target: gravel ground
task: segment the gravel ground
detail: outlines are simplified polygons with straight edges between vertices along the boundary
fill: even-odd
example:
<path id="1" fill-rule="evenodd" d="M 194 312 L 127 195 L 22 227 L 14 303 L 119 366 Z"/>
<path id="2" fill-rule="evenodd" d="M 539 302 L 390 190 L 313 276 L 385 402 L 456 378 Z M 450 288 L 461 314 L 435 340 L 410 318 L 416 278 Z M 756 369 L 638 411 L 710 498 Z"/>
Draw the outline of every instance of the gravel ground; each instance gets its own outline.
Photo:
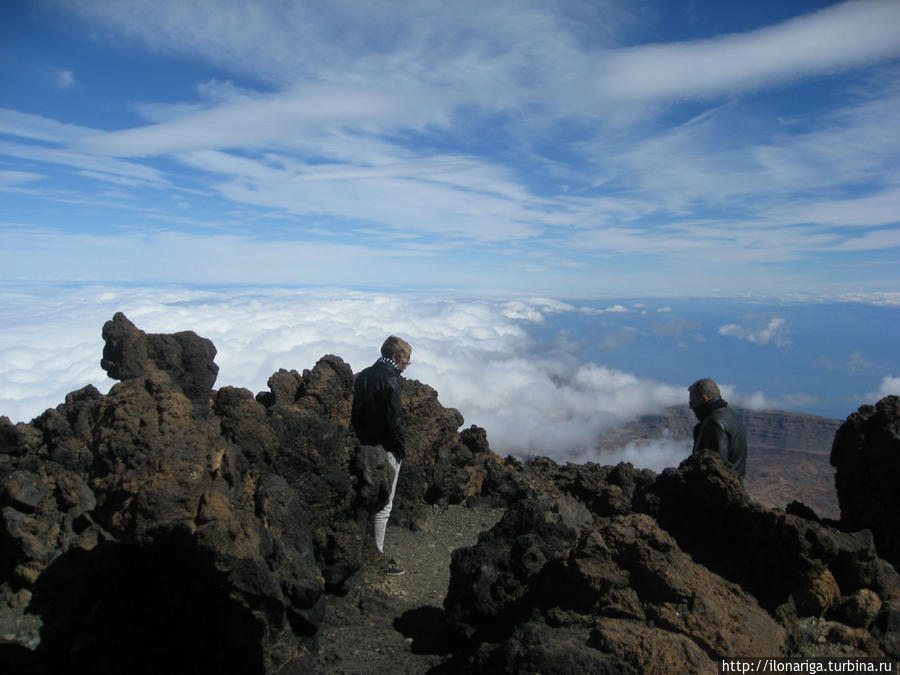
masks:
<path id="1" fill-rule="evenodd" d="M 421 513 L 416 531 L 390 523 L 384 545 L 387 556 L 395 557 L 407 573 L 401 576 L 385 576 L 378 565 L 367 565 L 360 574 L 359 582 L 343 597 L 329 596 L 324 619 L 316 636 L 317 648 L 310 656 L 285 668 L 281 675 L 308 674 L 321 675 L 415 675 L 427 673 L 448 660 L 436 646 L 443 634 L 443 602 L 449 582 L 451 553 L 454 549 L 475 544 L 479 533 L 492 527 L 503 515 L 504 509 L 470 508 L 460 506 L 428 507 Z M 829 634 L 834 624 L 820 619 L 805 619 L 795 626 L 793 657 L 862 656 L 863 652 L 835 642 Z"/>
<path id="2" fill-rule="evenodd" d="M 284 671 L 323 674 L 420 674 L 440 664 L 447 658 L 433 652 L 426 644 L 441 638 L 442 608 L 450 577 L 449 563 L 452 550 L 476 543 L 479 533 L 493 526 L 503 514 L 503 509 L 434 506 L 427 508 L 419 515 L 417 532 L 393 523 L 388 526 L 385 542 L 385 555 L 396 559 L 407 572 L 402 576 L 386 576 L 372 565 L 363 570 L 360 582 L 344 597 L 328 597 L 325 618 L 317 635 L 318 649 L 297 668 Z"/>

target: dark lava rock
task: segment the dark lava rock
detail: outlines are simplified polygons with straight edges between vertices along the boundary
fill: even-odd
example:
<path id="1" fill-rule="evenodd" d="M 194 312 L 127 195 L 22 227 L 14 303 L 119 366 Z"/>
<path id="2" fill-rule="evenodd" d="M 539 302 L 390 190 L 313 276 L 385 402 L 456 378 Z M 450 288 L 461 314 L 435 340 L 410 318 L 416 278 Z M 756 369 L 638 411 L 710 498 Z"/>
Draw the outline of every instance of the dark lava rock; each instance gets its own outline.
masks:
<path id="1" fill-rule="evenodd" d="M 465 671 L 490 672 L 492 668 L 539 667 L 541 672 L 569 672 L 560 664 L 589 664 L 603 672 L 693 672 L 714 668 L 714 660 L 729 654 L 748 653 L 782 656 L 786 648 L 786 631 L 758 605 L 752 596 L 694 562 L 651 517 L 642 513 L 601 518 L 581 528 L 572 528 L 548 518 L 537 500 L 525 500 L 511 507 L 504 518 L 473 547 L 453 552 L 450 585 L 445 603 L 450 625 L 459 638 L 458 652 L 473 654 L 464 664 Z"/>
<path id="2" fill-rule="evenodd" d="M 166 373 L 174 384 L 182 390 L 185 395 L 192 399 L 208 395 L 217 376 L 218 368 L 213 361 L 216 351 L 212 342 L 189 331 L 172 334 L 147 334 L 139 330 L 120 312 L 103 326 L 103 336 L 105 343 L 101 365 L 111 378 L 123 381 L 142 377 L 156 371 Z"/>
<path id="3" fill-rule="evenodd" d="M 757 505 L 716 455 L 702 453 L 659 475 L 629 465 L 559 465 L 544 457 L 522 462 L 492 453 L 484 428 L 465 428 L 459 411 L 441 406 L 435 389 L 414 380 L 402 381 L 409 436 L 391 526 L 423 531 L 435 509 L 467 511 L 459 504 L 503 506 L 507 513 L 473 545 L 453 551 L 444 607 L 410 607 L 387 595 L 367 595 L 383 566 L 367 534 L 371 515 L 385 500 L 390 476 L 379 448 L 361 446 L 348 426 L 354 374 L 341 358 L 327 354 L 308 370 L 278 370 L 260 394 L 228 385 L 215 392 L 215 346 L 192 332 L 147 335 L 118 313 L 104 327 L 103 367 L 119 381 L 106 396 L 89 384 L 26 425 L 0 419 L 0 667 L 2 673 L 364 672 L 394 623 L 413 638 L 407 655 L 389 659 L 401 673 L 440 663 L 434 672 L 700 672 L 729 655 L 806 655 L 805 621 L 827 621 L 832 654 L 900 656 L 900 584 L 896 570 L 879 553 L 896 554 L 897 398 L 891 397 L 850 417 L 834 442 L 833 461 L 838 468 L 843 515 L 839 531 L 797 503 L 786 512 Z M 329 642 L 325 661 L 316 660 L 321 633 L 355 635 L 345 650 Z M 463 516 L 439 545 L 445 548 L 470 521 Z M 446 571 L 446 548 L 423 555 Z M 428 626 L 441 631 L 442 638 L 425 639 Z M 359 621 L 359 630 L 339 631 L 347 622 Z M 429 584 L 410 572 L 408 583 Z M 475 530 L 457 541 L 475 542 Z"/>
<path id="4" fill-rule="evenodd" d="M 0 419 L 1 586 L 4 598 L 30 597 L 29 602 L 0 606 L 0 624 L 29 627 L 4 638 L 0 659 L 3 672 L 276 672 L 310 653 L 328 594 L 343 594 L 366 559 L 364 543 L 369 513 L 385 501 L 389 477 L 373 448 L 360 447 L 348 425 L 354 373 L 339 357 L 328 355 L 302 374 L 281 369 L 269 379 L 271 391 L 260 395 L 231 386 L 212 392 L 217 370 L 213 343 L 190 332 L 162 335 L 145 334 L 120 313 L 104 325 L 103 368 L 120 381 L 104 397 L 92 385 L 66 396 L 66 402 L 23 425 Z M 407 380 L 403 391 L 416 420 L 411 425 L 414 447 L 403 483 L 407 517 L 413 520 L 425 497 L 463 501 L 471 492 L 467 463 L 484 463 L 489 447 L 474 453 L 461 442 L 457 429 L 463 420 L 457 411 L 441 407 L 434 389 Z M 38 640 L 33 626 L 42 625 Z"/>
<path id="5" fill-rule="evenodd" d="M 862 406 L 857 413 L 850 415 L 835 435 L 830 462 L 836 468 L 835 481 L 841 513 L 841 527 L 849 530 L 868 529 L 873 532 L 879 555 L 900 568 L 900 527 L 897 522 L 900 511 L 900 396 L 886 396 L 874 406 Z"/>

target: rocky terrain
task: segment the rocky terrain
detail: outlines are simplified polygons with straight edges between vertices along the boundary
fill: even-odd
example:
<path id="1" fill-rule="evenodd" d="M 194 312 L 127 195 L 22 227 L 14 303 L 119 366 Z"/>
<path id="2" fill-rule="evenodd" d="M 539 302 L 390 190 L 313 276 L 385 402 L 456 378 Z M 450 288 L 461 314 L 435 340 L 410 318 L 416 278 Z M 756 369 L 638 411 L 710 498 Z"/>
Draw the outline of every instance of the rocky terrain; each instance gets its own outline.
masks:
<path id="1" fill-rule="evenodd" d="M 823 521 L 810 506 L 794 501 L 784 510 L 757 502 L 714 454 L 703 453 L 659 474 L 628 465 L 560 465 L 541 457 L 524 463 L 492 453 L 484 429 L 463 426 L 461 413 L 441 406 L 435 390 L 412 379 L 403 381 L 410 439 L 386 546 L 409 570 L 403 577 L 384 577 L 383 562 L 365 532 L 369 513 L 386 499 L 385 463 L 377 448 L 360 446 L 347 426 L 354 374 L 338 356 L 325 356 L 309 370 L 276 372 L 263 393 L 215 385 L 215 345 L 191 332 L 163 335 L 145 334 L 120 313 L 103 326 L 103 366 L 118 382 L 105 396 L 89 385 L 26 425 L 0 420 L 0 673 L 424 673 L 715 672 L 717 659 L 732 657 L 849 655 L 900 658 L 900 587 L 896 508 L 900 435 L 900 399 L 891 396 L 850 416 L 836 433 L 832 453 L 841 519 Z"/>
<path id="2" fill-rule="evenodd" d="M 828 461 L 834 436 L 841 424 L 840 420 L 804 414 L 770 410 L 758 411 L 735 407 L 747 431 L 750 453 L 745 484 L 750 495 L 761 504 L 782 509 L 793 500 L 803 502 L 823 518 L 838 519 L 840 513 L 834 479 L 834 470 Z M 692 437 L 692 429 L 697 420 L 687 405 L 671 407 L 661 414 L 644 416 L 619 428 L 607 432 L 598 444 L 599 450 L 620 448 L 630 443 L 638 445 L 663 437 L 684 442 L 689 449 Z"/>

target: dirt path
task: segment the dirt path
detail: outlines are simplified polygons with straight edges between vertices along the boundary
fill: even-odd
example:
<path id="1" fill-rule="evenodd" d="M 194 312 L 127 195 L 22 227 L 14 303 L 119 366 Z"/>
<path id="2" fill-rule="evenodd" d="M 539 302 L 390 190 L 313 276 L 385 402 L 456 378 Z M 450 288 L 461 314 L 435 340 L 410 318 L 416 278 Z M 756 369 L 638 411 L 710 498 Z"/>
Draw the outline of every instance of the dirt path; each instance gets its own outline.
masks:
<path id="1" fill-rule="evenodd" d="M 296 672 L 330 674 L 422 674 L 445 660 L 441 655 L 418 653 L 418 643 L 403 634 L 438 624 L 449 581 L 451 550 L 474 544 L 480 532 L 493 526 L 503 514 L 503 509 L 469 508 L 461 506 L 435 507 L 424 509 L 418 522 L 420 530 L 414 531 L 390 524 L 385 541 L 385 555 L 395 557 L 406 571 L 403 576 L 387 577 L 380 573 L 366 572 L 362 584 L 343 597 L 329 597 L 323 622 L 317 635 L 318 649 L 313 662 L 307 660 L 302 670 L 284 670 L 285 674 Z"/>

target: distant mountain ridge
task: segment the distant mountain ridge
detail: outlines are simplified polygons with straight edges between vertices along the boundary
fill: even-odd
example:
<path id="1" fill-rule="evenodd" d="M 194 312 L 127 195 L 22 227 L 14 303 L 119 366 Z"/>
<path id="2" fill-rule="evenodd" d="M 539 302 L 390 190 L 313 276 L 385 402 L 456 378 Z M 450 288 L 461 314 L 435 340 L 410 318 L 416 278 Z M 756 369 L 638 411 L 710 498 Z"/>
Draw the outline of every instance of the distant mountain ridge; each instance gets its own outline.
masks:
<path id="1" fill-rule="evenodd" d="M 734 406 L 746 428 L 748 437 L 748 470 L 746 481 L 747 489 L 755 499 L 768 506 L 780 508 L 795 500 L 810 506 L 819 516 L 836 519 L 840 516 L 833 477 L 835 473 L 828 460 L 835 434 L 843 420 L 801 413 L 773 410 L 753 410 Z M 687 404 L 667 408 L 663 413 L 643 416 L 604 435 L 597 444 L 600 450 L 619 448 L 631 443 L 640 444 L 666 436 L 675 441 L 690 440 L 697 420 Z"/>

